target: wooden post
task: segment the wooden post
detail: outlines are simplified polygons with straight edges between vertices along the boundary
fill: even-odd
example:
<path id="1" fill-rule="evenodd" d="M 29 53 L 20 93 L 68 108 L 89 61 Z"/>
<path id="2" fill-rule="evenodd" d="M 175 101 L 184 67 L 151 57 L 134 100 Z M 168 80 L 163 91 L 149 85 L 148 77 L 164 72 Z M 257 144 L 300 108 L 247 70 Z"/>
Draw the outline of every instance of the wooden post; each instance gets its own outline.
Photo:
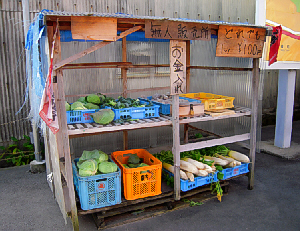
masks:
<path id="1" fill-rule="evenodd" d="M 190 91 L 190 67 L 189 69 L 190 63 L 190 41 L 186 41 L 186 64 L 188 68 L 186 70 L 186 93 L 189 93 Z M 184 124 L 184 143 L 188 143 L 188 124 Z"/>
<path id="2" fill-rule="evenodd" d="M 123 67 L 121 69 L 121 75 L 123 86 L 123 94 L 122 94 L 124 98 L 127 98 L 127 68 Z M 127 62 L 127 49 L 126 42 L 126 38 L 125 36 L 122 40 L 122 62 Z M 123 150 L 128 150 L 128 131 L 123 131 Z"/>
<path id="3" fill-rule="evenodd" d="M 53 89 L 55 97 L 56 107 L 59 126 L 59 130 L 56 135 L 57 150 L 59 154 L 59 157 L 64 157 L 65 161 L 65 167 L 67 186 L 68 190 L 68 195 L 64 195 L 66 207 L 71 209 L 71 217 L 73 225 L 73 230 L 79 230 L 79 226 L 77 212 L 77 208 L 75 198 L 75 193 L 74 188 L 72 167 L 69 143 L 69 139 L 68 134 L 66 113 L 65 104 L 65 96 L 63 82 L 63 75 L 62 70 L 58 70 L 53 72 L 53 79 L 57 79 L 56 84 L 53 80 Z M 61 60 L 61 50 L 59 29 L 56 36 L 55 43 L 53 61 L 53 65 Z"/>
<path id="4" fill-rule="evenodd" d="M 173 145 L 172 152 L 174 156 L 174 196 L 175 200 L 180 200 L 180 133 L 179 114 L 179 96 L 178 94 L 172 96 L 172 117 L 173 137 Z"/>
<path id="5" fill-rule="evenodd" d="M 258 97 L 259 81 L 260 77 L 259 72 L 259 59 L 254 57 L 253 62 L 252 83 L 252 104 L 251 121 L 250 142 L 250 172 L 248 176 L 248 189 L 252 190 L 254 186 L 254 171 L 255 163 L 256 143 L 257 124 L 258 104 Z"/>

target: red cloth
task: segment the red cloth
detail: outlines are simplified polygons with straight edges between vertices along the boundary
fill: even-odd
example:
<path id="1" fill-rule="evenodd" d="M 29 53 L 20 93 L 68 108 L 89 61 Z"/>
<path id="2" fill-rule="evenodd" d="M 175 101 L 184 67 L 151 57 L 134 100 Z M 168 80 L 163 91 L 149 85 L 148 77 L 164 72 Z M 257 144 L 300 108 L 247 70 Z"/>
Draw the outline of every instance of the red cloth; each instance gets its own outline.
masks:
<path id="1" fill-rule="evenodd" d="M 270 44 L 269 59 L 269 66 L 275 62 L 277 61 L 278 52 L 279 50 L 281 37 L 282 33 L 282 29 L 281 24 L 280 26 L 274 27 L 273 26 L 273 30 Z"/>

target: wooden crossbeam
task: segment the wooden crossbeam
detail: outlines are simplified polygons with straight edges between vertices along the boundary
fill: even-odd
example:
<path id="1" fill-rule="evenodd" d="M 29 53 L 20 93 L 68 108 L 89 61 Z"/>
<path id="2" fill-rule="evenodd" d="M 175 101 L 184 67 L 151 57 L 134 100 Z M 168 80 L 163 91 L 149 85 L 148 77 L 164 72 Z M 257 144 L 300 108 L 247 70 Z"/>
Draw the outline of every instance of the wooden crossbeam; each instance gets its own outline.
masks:
<path id="1" fill-rule="evenodd" d="M 103 41 L 87 49 L 72 56 L 54 65 L 53 69 L 56 70 L 64 66 L 69 63 L 74 61 L 82 57 L 99 49 L 113 42 L 114 41 Z M 125 37 L 130 34 L 141 29 L 143 27 L 141 26 L 136 26 L 123 32 L 118 36 L 117 36 L 115 41 L 124 37 Z"/>

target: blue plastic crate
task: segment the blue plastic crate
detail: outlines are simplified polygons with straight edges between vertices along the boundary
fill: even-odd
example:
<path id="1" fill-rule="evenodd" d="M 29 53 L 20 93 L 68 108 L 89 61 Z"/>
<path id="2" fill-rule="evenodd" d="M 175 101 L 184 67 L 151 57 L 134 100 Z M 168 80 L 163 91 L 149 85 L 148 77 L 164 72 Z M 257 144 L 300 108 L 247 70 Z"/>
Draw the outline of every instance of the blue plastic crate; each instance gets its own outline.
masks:
<path id="1" fill-rule="evenodd" d="M 108 107 L 105 107 L 105 108 L 113 110 L 115 114 L 114 120 L 121 119 L 144 119 L 148 118 L 159 117 L 159 107 L 158 105 L 154 105 L 150 107 L 133 107 L 120 109 L 116 109 Z"/>
<path id="2" fill-rule="evenodd" d="M 159 111 L 160 114 L 169 115 L 171 115 L 171 108 L 170 104 L 165 104 L 154 101 L 152 101 L 152 96 L 146 98 L 149 100 L 151 100 L 151 102 L 155 105 L 156 105 L 160 106 Z M 180 97 L 180 99 L 188 100 L 190 102 L 197 103 L 201 103 L 201 100 L 192 99 L 183 97 Z M 141 98 L 139 98 L 141 103 L 147 102 L 147 101 Z"/>
<path id="3" fill-rule="evenodd" d="M 223 169 L 222 172 L 224 175 L 223 179 L 221 180 L 225 180 L 230 178 L 236 176 L 246 173 L 250 172 L 249 171 L 248 167 L 249 163 L 243 163 L 239 166 L 238 166 L 230 168 Z"/>
<path id="4" fill-rule="evenodd" d="M 198 176 L 194 178 L 194 182 L 187 180 L 180 179 L 180 187 L 181 191 L 185 192 L 196 188 L 201 186 L 209 184 L 217 181 L 215 175 L 218 175 L 216 174 L 209 174 L 208 176 L 204 177 Z M 173 173 L 170 172 L 163 168 L 163 171 L 167 173 L 170 177 L 174 177 Z"/>
<path id="5" fill-rule="evenodd" d="M 101 109 L 90 109 L 86 110 L 82 110 L 66 111 L 67 119 L 67 124 L 85 123 L 94 123 L 94 121 L 92 117 L 90 116 L 91 114 L 96 112 L 100 110 Z"/>
<path id="6" fill-rule="evenodd" d="M 79 159 L 77 158 L 72 162 L 73 172 L 73 177 L 75 188 L 80 200 L 81 208 L 84 210 L 88 210 L 92 209 L 105 207 L 110 206 L 121 203 L 121 171 L 119 167 L 117 172 L 106 174 L 100 174 L 88 177 L 83 177 L 79 176 L 78 171 L 76 165 Z M 114 162 L 110 159 L 109 157 L 109 161 Z"/>

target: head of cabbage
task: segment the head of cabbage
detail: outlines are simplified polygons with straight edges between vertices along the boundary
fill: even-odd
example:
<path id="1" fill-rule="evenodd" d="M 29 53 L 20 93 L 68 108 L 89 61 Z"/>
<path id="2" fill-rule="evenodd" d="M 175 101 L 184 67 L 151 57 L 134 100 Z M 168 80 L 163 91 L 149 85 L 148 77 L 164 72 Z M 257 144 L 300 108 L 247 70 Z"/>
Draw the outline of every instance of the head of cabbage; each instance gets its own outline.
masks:
<path id="1" fill-rule="evenodd" d="M 111 162 L 101 162 L 98 166 L 98 168 L 100 172 L 105 174 L 110 173 L 116 172 L 118 169 L 117 170 L 117 165 L 115 163 Z"/>
<path id="2" fill-rule="evenodd" d="M 84 104 L 78 101 L 77 101 L 72 104 L 71 105 L 71 110 L 86 110 L 87 109 L 84 105 Z"/>
<path id="3" fill-rule="evenodd" d="M 83 177 L 92 176 L 96 174 L 98 169 L 97 167 L 97 163 L 94 159 L 91 159 L 83 161 L 78 165 L 77 163 L 77 167 L 79 168 L 79 175 Z"/>
<path id="4" fill-rule="evenodd" d="M 86 99 L 88 103 L 99 104 L 100 104 L 100 100 L 99 96 L 94 94 L 91 94 L 87 96 Z"/>
<path id="5" fill-rule="evenodd" d="M 66 111 L 70 111 L 71 109 L 71 108 L 70 104 L 66 101 L 65 100 L 65 105 Z"/>
<path id="6" fill-rule="evenodd" d="M 83 151 L 82 155 L 79 159 L 79 161 L 87 160 L 92 159 L 96 160 L 97 164 L 102 163 L 100 162 L 107 161 L 108 159 L 108 155 L 100 150 L 94 149 L 96 150 L 90 151 Z"/>

